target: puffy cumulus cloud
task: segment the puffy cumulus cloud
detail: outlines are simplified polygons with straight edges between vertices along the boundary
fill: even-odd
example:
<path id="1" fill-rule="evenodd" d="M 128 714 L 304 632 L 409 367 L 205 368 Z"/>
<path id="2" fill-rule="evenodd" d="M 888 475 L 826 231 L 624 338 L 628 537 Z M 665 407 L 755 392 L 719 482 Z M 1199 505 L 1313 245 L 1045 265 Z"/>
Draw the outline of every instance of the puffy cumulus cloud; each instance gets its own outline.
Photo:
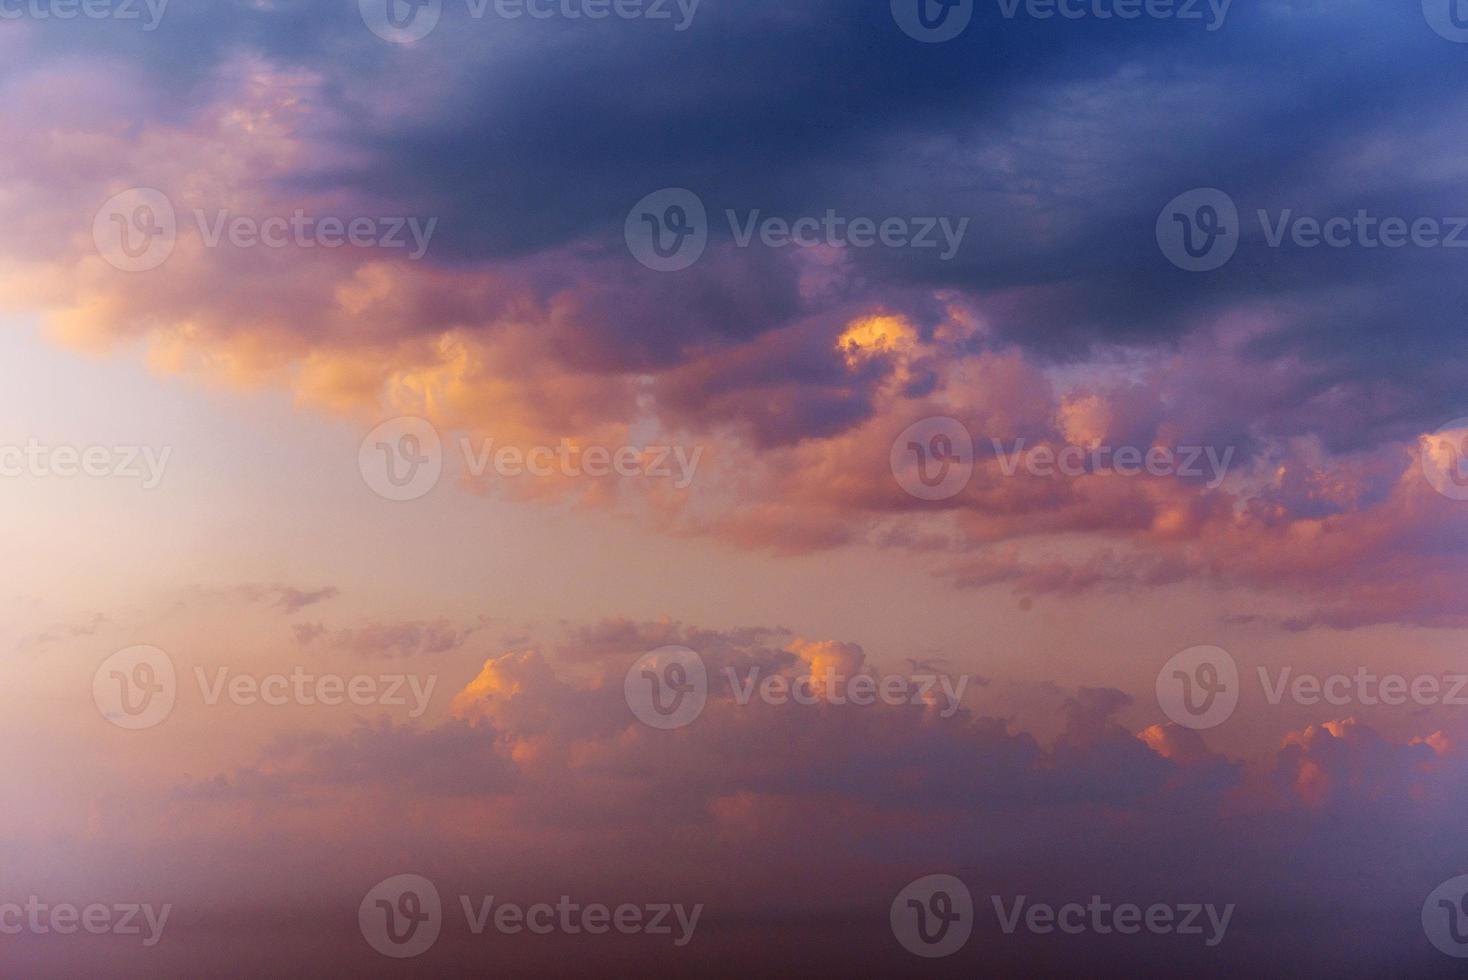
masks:
<path id="1" fill-rule="evenodd" d="M 486 662 L 478 675 L 453 698 L 451 709 L 455 717 L 503 734 L 519 743 L 510 752 L 524 759 L 527 751 L 533 751 L 538 739 L 569 750 L 577 740 L 603 738 L 618 730 L 623 719 L 616 716 L 604 685 L 585 690 L 557 676 L 551 664 L 538 651 L 505 654 Z"/>
<path id="2" fill-rule="evenodd" d="M 834 692 L 826 688 L 825 683 L 829 677 L 830 686 L 839 685 L 861 673 L 866 664 L 864 651 L 859 644 L 833 641 L 809 641 L 796 639 L 788 649 L 800 659 L 802 671 L 810 676 L 817 692 L 828 696 Z"/>
<path id="3" fill-rule="evenodd" d="M 1194 578 L 1229 586 L 1260 590 L 1281 589 L 1308 604 L 1305 612 L 1282 621 L 1290 630 L 1322 626 L 1345 629 L 1397 621 L 1457 629 L 1468 622 L 1468 613 L 1454 585 L 1468 570 L 1461 555 L 1466 530 L 1456 501 L 1437 493 L 1423 476 L 1416 452 L 1398 447 L 1372 458 L 1323 463 L 1305 453 L 1271 463 L 1262 456 L 1253 468 L 1254 488 L 1218 494 L 1206 509 L 1176 497 L 1129 498 L 1112 516 L 1137 518 L 1124 546 L 1103 545 L 1075 558 L 1076 546 L 1007 544 L 940 565 L 939 574 L 962 586 L 1008 585 L 1018 595 L 1072 595 L 1099 589 L 1115 591 L 1166 585 Z M 1116 538 L 1118 529 L 1096 519 L 1045 528 L 1056 532 L 1103 531 Z M 1161 500 L 1170 500 L 1170 509 L 1157 510 Z"/>
<path id="4" fill-rule="evenodd" d="M 332 826 L 338 856 L 392 847 L 392 863 L 430 872 L 445 887 L 530 887 L 554 866 L 559 887 L 627 889 L 654 882 L 672 894 L 704 894 L 712 917 L 836 915 L 839 936 L 885 922 L 886 904 L 906 880 L 940 869 L 960 874 L 984 903 L 988 894 L 1237 903 L 1235 930 L 1216 954 L 1234 966 L 1280 955 L 1272 938 L 1284 922 L 1313 957 L 1317 937 L 1338 955 L 1344 921 L 1355 957 L 1417 948 L 1416 916 L 1424 895 L 1461 865 L 1459 812 L 1468 795 L 1458 732 L 1432 731 L 1396 743 L 1352 719 L 1324 722 L 1287 735 L 1277 751 L 1245 761 L 1210 751 L 1203 734 L 1166 724 L 1133 732 L 1117 721 L 1130 699 L 1115 689 L 1080 688 L 1064 698 L 1060 733 L 1050 743 L 965 711 L 946 718 L 923 706 L 739 703 L 717 682 L 703 713 L 684 729 L 659 733 L 636 722 L 622 701 L 621 676 L 636 651 L 585 674 L 608 657 L 592 649 L 560 668 L 534 650 L 494 657 L 455 699 L 455 717 L 430 727 L 368 724 L 342 735 L 297 735 L 276 740 L 252 767 L 187 783 L 164 806 L 189 807 L 189 848 L 227 831 L 224 861 L 273 846 L 276 834 Z M 758 644 L 763 631 L 707 632 L 727 649 L 708 657 L 713 678 L 727 654 L 762 659 L 771 671 L 791 667 Z M 633 642 L 686 637 L 689 629 L 668 623 L 607 623 L 586 630 L 593 649 L 615 634 Z M 859 647 L 828 641 L 796 641 L 802 665 L 826 654 L 857 663 Z M 338 902 L 370 885 L 370 876 L 339 889 Z"/>
<path id="5" fill-rule="evenodd" d="M 551 887 L 584 899 L 621 898 L 642 886 L 708 903 L 710 916 L 786 920 L 824 912 L 848 922 L 853 935 L 884 927 L 886 903 L 905 882 L 936 870 L 960 870 L 982 902 L 986 894 L 1107 894 L 1117 900 L 1237 901 L 1242 934 L 1279 918 L 1312 929 L 1320 880 L 1365 865 L 1345 891 L 1345 912 L 1380 924 L 1382 907 L 1416 907 L 1460 851 L 1461 732 L 1423 728 L 1402 744 L 1346 722 L 1291 736 L 1277 753 L 1236 761 L 1211 750 L 1204 735 L 1170 726 L 1133 731 L 1128 696 L 1116 690 L 1039 684 L 1029 694 L 1001 681 L 984 690 L 985 713 L 926 704 L 740 703 L 737 690 L 753 670 L 790 679 L 826 661 L 851 670 L 895 666 L 879 647 L 758 627 L 718 630 L 680 622 L 613 619 L 570 628 L 553 652 L 514 647 L 460 677 L 450 713 L 416 723 L 370 721 L 337 729 L 329 712 L 300 715 L 262 748 L 191 737 L 190 780 L 160 762 L 83 792 L 95 800 L 66 808 L 51 826 L 11 821 L 0 835 L 11 879 L 56 888 L 56 868 L 79 868 L 77 891 L 116 881 L 165 893 L 179 908 L 179 937 L 273 906 L 284 878 L 301 882 L 290 923 L 331 921 L 383 876 L 410 871 L 429 874 L 449 896 Z M 642 652 L 671 642 L 700 650 L 712 685 L 704 713 L 684 729 L 661 733 L 639 723 L 623 700 L 624 674 Z M 1019 698 L 1055 714 L 1053 732 L 1042 737 L 1001 720 Z M 217 721 L 182 713 L 168 723 L 178 736 Z M 279 616 L 264 599 L 253 607 L 266 627 L 279 630 Z"/>
<path id="6" fill-rule="evenodd" d="M 322 640 L 333 647 L 347 650 L 364 657 L 401 657 L 428 656 L 447 653 L 461 648 L 485 622 L 462 627 L 445 618 L 433 621 L 413 620 L 368 623 L 363 626 L 331 630 L 319 623 L 297 623 L 293 628 L 296 639 L 305 646 Z"/>
<path id="7" fill-rule="evenodd" d="M 1150 726 L 1137 734 L 1137 738 L 1158 755 L 1184 766 L 1210 762 L 1214 757 L 1207 748 L 1203 736 L 1195 730 L 1170 723 Z"/>
<path id="8" fill-rule="evenodd" d="M 1394 441 L 1372 451 L 1333 454 L 1315 437 L 1266 428 L 1247 417 L 1259 405 L 1300 404 L 1299 378 L 1284 370 L 1262 380 L 1239 348 L 1258 331 L 1228 342 L 1229 327 L 1145 368 L 1140 379 L 1106 382 L 1104 365 L 1070 388 L 1017 352 L 983 351 L 964 357 L 959 349 L 972 331 L 947 347 L 939 340 L 894 347 L 882 343 L 880 330 L 857 320 L 852 327 L 891 368 L 873 390 L 870 415 L 842 433 L 767 451 L 726 478 L 745 505 L 730 513 L 685 510 L 684 522 L 743 544 L 794 552 L 856 542 L 941 550 L 965 555 L 940 566 L 941 574 L 969 587 L 1009 582 L 1020 594 L 1072 594 L 1094 588 L 1145 588 L 1197 578 L 1228 586 L 1287 590 L 1319 608 L 1295 622 L 1349 627 L 1396 620 L 1454 627 L 1465 620 L 1449 583 L 1465 572 L 1460 546 L 1465 529 L 1453 501 L 1435 492 L 1422 474 L 1417 440 Z M 892 477 L 886 451 L 910 421 L 939 415 L 959 419 L 975 437 L 976 459 L 969 484 L 950 500 L 932 505 L 909 496 Z M 1173 473 L 1123 475 L 1105 461 L 1071 477 L 1058 473 L 1052 460 L 1070 445 L 1085 450 L 1124 446 L 1171 452 Z M 1089 557 L 1059 557 L 1050 539 L 1089 537 Z M 899 381 L 920 372 L 935 379 L 922 397 L 912 397 Z M 1046 451 L 1047 469 L 1031 468 L 1024 453 Z"/>
<path id="9" fill-rule="evenodd" d="M 1445 769 L 1453 765 L 1451 745 L 1445 732 L 1434 732 L 1402 744 L 1393 743 L 1352 717 L 1314 725 L 1286 735 L 1272 774 L 1281 793 L 1308 806 L 1341 810 L 1355 806 L 1401 805 L 1405 801 L 1424 801 L 1430 796 L 1442 797 L 1447 782 Z"/>
<path id="10" fill-rule="evenodd" d="M 1116 723 L 1113 717 L 1130 702 L 1120 691 L 1081 689 L 1065 704 L 1063 734 L 1051 749 L 997 721 L 932 703 L 854 705 L 837 698 L 779 704 L 755 696 L 741 704 L 739 684 L 750 677 L 852 676 L 872 669 L 860 644 L 792 639 L 786 652 L 763 646 L 768 630 L 706 631 L 664 623 L 612 622 L 585 630 L 589 651 L 569 660 L 575 681 L 536 649 L 494 656 L 452 699 L 451 720 L 431 729 L 382 723 L 342 736 L 292 736 L 279 739 L 250 770 L 188 786 L 183 792 L 217 800 L 258 789 L 270 797 L 311 799 L 319 785 L 393 782 L 360 762 L 378 753 L 394 759 L 451 746 L 413 785 L 430 795 L 476 793 L 490 797 L 512 792 L 528 814 L 542 793 L 560 815 L 574 800 L 604 816 L 602 831 L 639 835 L 687 824 L 733 839 L 762 833 L 757 816 L 818 799 L 892 819 L 922 807 L 953 821 L 970 811 L 1044 808 L 1070 803 L 1138 806 L 1158 794 L 1189 793 L 1193 777 Z M 624 702 L 622 677 L 648 642 L 697 637 L 711 641 L 701 652 L 709 675 L 709 702 L 698 719 L 677 732 L 657 732 L 639 723 Z M 598 648 L 614 633 L 634 645 L 613 660 Z M 473 761 L 461 785 L 448 776 L 454 764 Z"/>
<path id="11" fill-rule="evenodd" d="M 513 25 L 515 55 L 483 67 L 458 35 L 439 39 L 442 73 L 392 84 L 407 68 L 363 29 L 322 58 L 339 16 L 274 8 L 240 13 L 252 43 L 226 46 L 231 20 L 222 16 L 173 88 L 120 40 L 92 67 L 50 41 L 35 41 L 37 58 L 0 73 L 0 133 L 15 150 L 0 167 L 15 190 L 0 199 L 0 303 L 45 311 L 57 337 L 90 348 L 141 342 L 157 367 L 235 383 L 288 385 L 303 406 L 372 420 L 408 413 L 501 445 L 682 446 L 703 451 L 692 487 L 638 478 L 467 479 L 470 490 L 627 509 L 658 529 L 791 553 L 860 544 L 941 552 L 935 568 L 963 586 L 1009 585 L 1024 595 L 1160 586 L 1185 579 L 1290 592 L 1303 608 L 1289 625 L 1349 627 L 1385 622 L 1463 625 L 1461 519 L 1417 484 L 1417 439 L 1451 414 L 1457 307 L 1423 306 L 1440 259 L 1367 265 L 1362 255 L 1242 257 L 1214 278 L 1180 281 L 1143 234 L 1186 173 L 1243 127 L 1280 112 L 1255 65 L 1213 51 L 1218 75 L 1177 74 L 1143 57 L 1123 71 L 1106 58 L 1075 75 L 1040 58 L 1026 78 L 992 65 L 993 82 L 1024 93 L 1023 111 L 990 105 L 965 84 L 935 86 L 933 116 L 861 92 L 868 111 L 830 121 L 828 104 L 789 104 L 788 89 L 694 37 L 677 50 L 642 39 L 711 84 L 736 71 L 751 146 L 784 150 L 752 177 L 730 177 L 725 140 L 713 154 L 700 111 L 685 101 L 630 110 L 608 104 L 593 76 L 629 65 L 595 46 L 591 68 L 535 89 L 533 105 L 599 107 L 548 133 L 526 106 L 484 105 L 482 93 L 526 83 L 544 39 Z M 852 249 L 742 247 L 720 230 L 697 265 L 674 276 L 641 268 L 619 240 L 627 208 L 655 184 L 701 176 L 714 225 L 725 211 L 934 213 L 911 189 L 914 154 L 952 210 L 974 216 L 972 247 L 950 264 Z M 1398 213 L 1427 208 L 1453 173 L 1440 122 L 1414 111 L 1362 128 L 1314 104 L 1297 106 L 1340 152 L 1316 187 L 1278 166 L 1243 166 L 1228 185 L 1240 196 L 1345 207 L 1375 158 L 1403 172 Z M 420 261 L 387 249 L 211 246 L 195 212 L 212 226 L 223 210 L 240 215 L 438 219 Z M 111 268 L 90 242 L 91 206 L 131 186 L 157 187 L 173 200 L 181 232 L 165 265 L 145 274 Z M 961 420 L 977 440 L 974 474 L 963 492 L 939 504 L 914 499 L 892 478 L 888 450 L 911 422 L 938 414 Z M 1095 466 L 1063 479 L 1013 468 L 1020 440 L 1026 449 L 1211 447 L 1218 473 L 1129 477 Z M 717 13 L 726 41 L 760 63 L 796 23 L 821 23 L 848 40 L 867 36 L 875 16 L 825 4 L 797 15 L 760 5 L 739 21 Z M 1175 159 L 1143 160 L 1136 139 L 1087 130 L 1072 106 L 1082 96 L 1096 110 L 1187 132 Z M 671 156 L 656 168 L 630 134 L 667 132 Z M 773 77 L 824 87 L 830 79 L 777 59 Z M 988 187 L 950 186 L 978 157 L 995 173 Z M 1408 166 L 1386 134 L 1417 142 L 1432 166 Z M 792 140 L 790 128 L 815 113 L 824 141 Z M 1414 343 L 1383 344 L 1379 323 L 1407 324 Z M 902 65 L 913 55 L 884 22 L 880 41 Z M 938 59 L 954 81 L 978 69 L 948 53 Z M 818 58 L 834 72 L 856 55 L 838 45 Z M 593 151 L 614 161 L 591 178 L 583 165 Z M 1288 31 L 1318 30 L 1318 19 L 1294 12 Z M 1335 66 L 1315 59 L 1297 69 L 1334 79 Z M 1266 154 L 1299 163 L 1301 148 L 1281 143 Z M 564 44 L 587 45 L 586 25 L 568 26 Z M 1177 111 L 1202 100 L 1229 112 Z M 1411 46 L 1393 20 L 1382 35 Z"/>

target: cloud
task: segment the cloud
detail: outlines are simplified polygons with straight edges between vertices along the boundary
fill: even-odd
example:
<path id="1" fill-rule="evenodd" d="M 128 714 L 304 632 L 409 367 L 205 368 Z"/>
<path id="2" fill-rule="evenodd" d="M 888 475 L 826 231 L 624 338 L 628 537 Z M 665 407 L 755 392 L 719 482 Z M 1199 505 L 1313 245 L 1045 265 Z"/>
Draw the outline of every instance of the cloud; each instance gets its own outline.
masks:
<path id="1" fill-rule="evenodd" d="M 444 618 L 436 621 L 413 620 L 393 622 L 373 622 L 359 627 L 331 630 L 319 623 L 300 623 L 293 627 L 296 640 L 303 645 L 313 644 L 319 639 L 335 648 L 346 650 L 361 657 L 397 657 L 402 658 L 443 654 L 460 649 L 481 626 L 459 627 Z"/>
<path id="2" fill-rule="evenodd" d="M 1320 11 L 1275 3 L 1225 47 L 1141 21 L 1122 38 L 1096 21 L 1075 25 L 1057 47 L 1006 21 L 1006 59 L 973 57 L 975 40 L 919 51 L 879 11 L 826 2 L 701 11 L 703 31 L 633 34 L 608 48 L 593 23 L 565 24 L 554 42 L 527 22 L 467 23 L 431 37 L 435 73 L 412 71 L 418 51 L 386 50 L 351 14 L 284 6 L 181 15 L 167 30 L 206 30 L 208 39 L 177 65 L 141 60 L 138 38 L 93 37 L 105 58 L 82 67 L 73 43 L 29 33 L 16 43 L 33 56 L 1 73 L 7 177 L 26 189 L 3 202 L 4 303 L 43 311 L 55 337 L 93 350 L 141 342 L 155 367 L 233 385 L 290 387 L 303 407 L 369 420 L 410 413 L 499 444 L 678 445 L 707 449 L 694 486 L 680 490 L 645 480 L 467 480 L 468 490 L 626 510 L 654 529 L 793 554 L 856 544 L 944 553 L 942 573 L 970 586 L 1009 584 L 1028 594 L 1156 587 L 1187 579 L 1289 592 L 1300 607 L 1292 626 L 1347 628 L 1381 622 L 1461 625 L 1454 513 L 1409 486 L 1418 438 L 1459 414 L 1462 297 L 1438 287 L 1455 276 L 1451 250 L 1272 249 L 1250 222 L 1256 213 L 1435 216 L 1452 207 L 1462 168 L 1450 150 L 1460 112 L 1442 72 L 1449 54 L 1413 15 L 1358 8 L 1350 34 Z M 970 217 L 971 233 L 952 262 L 887 249 L 739 247 L 726 215 L 825 215 Z M 417 262 L 384 249 L 211 246 L 197 215 L 438 217 L 433 247 Z M 1009 475 L 992 440 L 1047 449 L 1107 443 L 1233 451 L 1227 478 Z M 101 260 L 76 206 L 133 186 L 156 187 L 172 200 L 182 228 L 169 261 L 149 274 L 124 274 Z M 1238 259 L 1209 277 L 1182 275 L 1160 256 L 1150 233 L 1160 206 L 1183 188 L 1225 186 L 1246 217 Z M 627 208 L 657 186 L 696 186 L 716 225 L 704 259 L 678 276 L 641 268 L 621 241 Z M 903 493 L 888 468 L 892 439 L 915 420 L 939 414 L 962 420 L 979 443 L 974 476 L 964 494 L 936 506 Z M 1315 54 L 1326 36 L 1394 80 L 1368 96 L 1349 92 L 1337 61 Z M 679 73 L 679 98 L 627 101 L 609 85 Z M 1094 557 L 1057 561 L 1046 538 L 1086 536 Z M 1346 580 L 1331 579 L 1309 550 L 1355 561 Z M 1424 570 L 1420 595 L 1403 585 L 1402 562 Z M 543 75 L 574 50 L 577 71 Z M 702 99 L 716 92 L 722 110 L 715 126 Z M 490 32 L 500 58 L 478 56 Z"/>
<path id="3" fill-rule="evenodd" d="M 924 707 L 740 704 L 716 684 L 704 713 L 686 729 L 658 733 L 634 721 L 622 700 L 619 662 L 578 682 L 568 681 L 534 650 L 493 657 L 455 699 L 454 718 L 430 728 L 376 723 L 342 735 L 281 738 L 251 768 L 186 784 L 178 799 L 222 813 L 243 806 L 292 821 L 390 795 L 419 815 L 408 846 L 430 867 L 450 848 L 460 877 L 487 873 L 516 850 L 515 867 L 539 854 L 579 855 L 578 879 L 623 873 L 621 856 L 664 842 L 658 876 L 683 885 L 715 874 L 724 909 L 769 909 L 772 895 L 761 884 L 776 869 L 825 867 L 826 873 L 785 893 L 798 907 L 842 908 L 853 888 L 872 890 L 875 910 L 886 882 L 943 867 L 959 872 L 982 894 L 1088 895 L 1098 887 L 1112 899 L 1238 901 L 1239 934 L 1218 953 L 1236 965 L 1264 955 L 1258 924 L 1283 914 L 1302 937 L 1326 926 L 1311 917 L 1322 872 L 1345 864 L 1358 869 L 1357 885 L 1333 892 L 1331 935 L 1342 920 L 1366 931 L 1351 941 L 1360 956 L 1405 941 L 1383 906 L 1413 917 L 1424 893 L 1452 871 L 1457 810 L 1465 794 L 1458 737 L 1438 730 L 1398 743 L 1349 718 L 1287 734 L 1277 752 L 1237 761 L 1209 750 L 1201 733 L 1161 724 L 1134 733 L 1116 721 L 1131 699 L 1121 691 L 1081 687 L 1062 704 L 1063 728 L 1051 745 L 966 711 L 945 720 Z M 796 643 L 806 667 L 829 654 L 854 667 L 862 657 L 853 643 Z M 472 812 L 495 822 L 493 838 L 468 836 L 457 822 Z M 345 823 L 343 847 L 360 833 Z M 792 665 L 776 658 L 766 665 L 782 672 Z"/>
<path id="4" fill-rule="evenodd" d="M 292 615 L 306 608 L 338 597 L 340 593 L 335 586 L 326 586 L 312 590 L 306 590 L 286 585 L 262 585 L 249 584 L 239 586 L 236 590 L 238 595 L 250 602 L 266 602 L 286 615 Z"/>

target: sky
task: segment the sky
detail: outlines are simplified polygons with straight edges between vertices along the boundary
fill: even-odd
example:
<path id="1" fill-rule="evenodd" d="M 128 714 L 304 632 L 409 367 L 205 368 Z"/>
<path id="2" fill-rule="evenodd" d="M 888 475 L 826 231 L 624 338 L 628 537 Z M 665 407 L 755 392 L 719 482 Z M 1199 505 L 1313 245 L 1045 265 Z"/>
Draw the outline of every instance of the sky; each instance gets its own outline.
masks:
<path id="1" fill-rule="evenodd" d="M 1454 1 L 802 0 L 0 0 L 0 747 L 0 974 L 31 977 L 386 976 L 670 974 L 1210 976 L 1269 970 L 1306 976 L 1449 975 L 1468 957 L 1468 663 L 1468 447 L 1465 157 L 1468 21 Z"/>

